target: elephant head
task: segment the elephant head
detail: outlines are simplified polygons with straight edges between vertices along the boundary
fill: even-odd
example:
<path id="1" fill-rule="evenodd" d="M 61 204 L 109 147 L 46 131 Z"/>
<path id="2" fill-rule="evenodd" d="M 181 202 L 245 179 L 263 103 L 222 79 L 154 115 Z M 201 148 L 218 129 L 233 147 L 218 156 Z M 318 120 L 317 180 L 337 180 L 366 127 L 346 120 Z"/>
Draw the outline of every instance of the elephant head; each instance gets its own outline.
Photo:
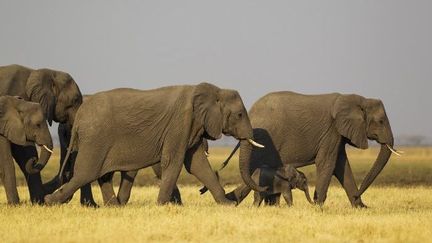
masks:
<path id="1" fill-rule="evenodd" d="M 10 141 L 15 144 L 25 146 L 29 141 L 37 144 L 42 147 L 40 158 L 35 164 L 35 159 L 31 159 L 27 162 L 26 167 L 27 172 L 32 173 L 39 172 L 46 165 L 52 153 L 53 145 L 52 139 L 43 113 L 40 104 L 26 101 L 18 97 L 4 96 L 0 98 L 0 134 L 6 137 Z"/>
<path id="2" fill-rule="evenodd" d="M 357 196 L 360 197 L 365 190 L 369 187 L 384 167 L 388 161 L 392 152 L 398 153 L 393 149 L 394 143 L 394 139 L 389 120 L 388 118 L 382 101 L 374 99 L 369 99 L 356 95 L 340 95 L 333 106 L 332 115 L 336 129 L 346 140 L 350 144 L 361 149 L 368 149 L 368 140 L 374 140 L 382 145 L 376 161 L 362 183 Z"/>
<path id="3" fill-rule="evenodd" d="M 32 71 L 27 81 L 26 88 L 26 94 L 31 101 L 40 103 L 44 114 L 50 126 L 53 120 L 60 123 L 68 123 L 72 124 L 77 111 L 82 102 L 82 95 L 77 85 L 72 77 L 68 73 L 46 69 L 41 69 Z"/>
<path id="4" fill-rule="evenodd" d="M 255 146 L 264 147 L 253 140 L 253 133 L 250 121 L 242 100 L 238 92 L 233 90 L 221 89 L 213 85 L 206 83 L 202 83 L 197 85 L 194 92 L 194 105 L 193 103 L 194 116 L 202 125 L 204 137 L 211 140 L 215 140 L 221 138 L 222 134 L 229 136 L 232 136 L 243 143 L 249 143 Z M 242 178 L 255 190 L 265 190 L 265 188 L 260 187 L 254 183 L 249 174 L 248 178 Z M 240 163 L 240 171 L 249 170 L 249 160 L 242 159 Z"/>
<path id="5" fill-rule="evenodd" d="M 296 188 L 303 191 L 305 194 L 306 198 L 310 204 L 314 204 L 310 196 L 309 189 L 306 176 L 303 172 L 299 171 L 292 166 L 290 165 L 284 165 L 276 171 L 276 174 L 280 177 L 287 181 L 288 181 L 291 186 L 292 190 Z"/>

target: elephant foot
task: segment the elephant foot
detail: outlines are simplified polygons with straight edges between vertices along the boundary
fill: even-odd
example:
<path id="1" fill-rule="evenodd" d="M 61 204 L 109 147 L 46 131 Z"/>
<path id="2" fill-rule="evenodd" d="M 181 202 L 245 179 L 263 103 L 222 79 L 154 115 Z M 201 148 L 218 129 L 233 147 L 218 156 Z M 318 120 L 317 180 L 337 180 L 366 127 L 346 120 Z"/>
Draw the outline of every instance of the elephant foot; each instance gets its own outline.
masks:
<path id="1" fill-rule="evenodd" d="M 19 200 L 17 201 L 9 201 L 7 202 L 8 206 L 14 207 L 17 206 L 21 205 L 20 201 Z"/>
<path id="2" fill-rule="evenodd" d="M 361 198 L 359 198 L 355 199 L 352 203 L 352 206 L 356 208 L 368 208 L 367 205 L 366 205 L 362 202 Z"/>
<path id="3" fill-rule="evenodd" d="M 31 198 L 31 203 L 35 205 L 43 205 L 45 201 L 44 198 L 44 196 L 42 195 L 34 198 Z"/>
<path id="4" fill-rule="evenodd" d="M 176 205 L 182 206 L 183 204 L 180 198 L 173 197 L 175 198 L 171 198 L 170 202 L 171 204 Z"/>
<path id="5" fill-rule="evenodd" d="M 95 208 L 99 208 L 99 205 L 93 200 L 82 200 L 81 199 L 80 204 L 85 207 Z"/>
<path id="6" fill-rule="evenodd" d="M 105 206 L 122 206 L 125 204 L 121 204 L 117 197 L 115 196 L 112 197 L 108 200 L 105 202 L 104 203 Z"/>

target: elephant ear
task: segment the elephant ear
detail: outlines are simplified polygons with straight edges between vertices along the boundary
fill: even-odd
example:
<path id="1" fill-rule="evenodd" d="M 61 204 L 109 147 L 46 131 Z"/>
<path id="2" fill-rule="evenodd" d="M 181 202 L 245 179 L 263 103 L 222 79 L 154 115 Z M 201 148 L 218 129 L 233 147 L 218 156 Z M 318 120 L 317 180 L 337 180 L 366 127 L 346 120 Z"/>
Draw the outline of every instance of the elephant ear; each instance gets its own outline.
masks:
<path id="1" fill-rule="evenodd" d="M 338 97 L 334 104 L 332 112 L 332 116 L 335 121 L 335 125 L 338 132 L 343 136 L 349 139 L 352 144 L 357 147 L 361 149 L 368 149 L 367 128 L 365 114 L 364 104 L 365 98 L 357 95 L 343 95 Z"/>
<path id="2" fill-rule="evenodd" d="M 0 97 L 0 134 L 7 138 L 11 142 L 18 145 L 26 145 L 26 137 L 23 123 L 19 114 L 19 113 L 11 100 L 8 100 L 12 97 Z"/>
<path id="3" fill-rule="evenodd" d="M 51 126 L 54 118 L 55 109 L 56 101 L 56 97 L 54 92 L 55 86 L 53 79 L 54 72 L 46 69 L 36 70 L 31 73 L 27 81 L 26 88 L 26 93 L 31 101 L 39 103 L 41 106 L 48 124 Z"/>
<path id="4" fill-rule="evenodd" d="M 210 138 L 214 140 L 220 138 L 222 134 L 223 124 L 223 120 L 222 109 L 221 104 L 219 98 L 219 93 L 220 89 L 212 84 L 205 83 L 201 83 L 195 87 L 193 101 L 193 105 L 194 115 L 195 119 L 201 123 L 205 131 Z"/>
<path id="5" fill-rule="evenodd" d="M 284 165 L 283 167 L 279 168 L 276 172 L 279 176 L 288 181 L 291 183 L 296 179 L 298 173 L 296 169 L 292 166 L 288 165 Z"/>

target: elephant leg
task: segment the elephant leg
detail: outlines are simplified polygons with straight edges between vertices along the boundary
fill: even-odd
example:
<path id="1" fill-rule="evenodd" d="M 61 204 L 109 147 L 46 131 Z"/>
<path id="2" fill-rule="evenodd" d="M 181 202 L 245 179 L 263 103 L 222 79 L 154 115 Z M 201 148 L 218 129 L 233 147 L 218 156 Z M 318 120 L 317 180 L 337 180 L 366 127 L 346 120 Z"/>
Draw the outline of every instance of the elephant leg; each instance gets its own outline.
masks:
<path id="1" fill-rule="evenodd" d="M 174 204 L 181 205 L 182 205 L 182 203 L 181 194 L 177 185 L 177 183 L 174 187 L 173 192 L 172 191 L 170 202 Z M 153 164 L 152 168 L 154 172 L 158 179 L 161 179 L 162 175 L 161 163 L 158 163 L 154 165 Z"/>
<path id="2" fill-rule="evenodd" d="M 91 183 L 88 183 L 86 184 L 80 188 L 80 201 L 81 205 L 85 206 L 94 207 L 98 207 L 93 197 L 91 185 Z"/>
<path id="3" fill-rule="evenodd" d="M 282 194 L 288 206 L 292 206 L 293 205 L 293 201 L 292 192 L 291 190 L 287 190 L 282 193 Z"/>
<path id="4" fill-rule="evenodd" d="M 279 194 L 275 194 L 273 195 L 269 195 L 265 197 L 265 205 L 272 206 L 278 206 L 280 203 L 280 194 L 278 195 Z"/>
<path id="5" fill-rule="evenodd" d="M 163 148 L 161 164 L 162 170 L 162 174 L 160 187 L 157 202 L 159 205 L 163 205 L 169 203 L 175 186 L 177 182 L 178 177 L 179 177 L 182 166 L 185 159 L 185 152 L 179 152 L 181 151 L 186 151 L 180 148 L 184 146 L 182 146 L 177 144 L 167 145 Z M 172 154 L 174 150 L 177 153 Z"/>
<path id="6" fill-rule="evenodd" d="M 260 192 L 254 192 L 254 200 L 253 204 L 254 206 L 259 207 L 261 204 L 264 198 L 262 196 Z"/>
<path id="7" fill-rule="evenodd" d="M 326 199 L 327 195 L 328 188 L 330 184 L 332 175 L 333 175 L 336 163 L 337 155 L 336 151 L 329 150 L 331 151 L 324 150 L 319 152 L 316 159 L 317 175 L 316 188 L 315 186 L 314 199 L 315 203 L 321 206 L 323 205 Z"/>
<path id="8" fill-rule="evenodd" d="M 20 200 L 18 195 L 16 183 L 15 167 L 14 165 L 13 158 L 10 151 L 11 150 L 11 146 L 8 140 L 0 135 L 0 167 L 1 165 L 0 172 L 1 178 L 5 189 L 7 201 L 10 204 L 18 204 Z"/>
<path id="9" fill-rule="evenodd" d="M 117 199 L 121 206 L 127 204 L 131 194 L 131 190 L 136 176 L 138 171 L 134 170 L 135 171 L 122 171 L 121 174 L 121 180 L 120 185 L 117 196 Z"/>
<path id="10" fill-rule="evenodd" d="M 67 201 L 78 189 L 89 183 L 90 183 L 98 178 L 99 169 L 101 164 L 104 163 L 100 159 L 100 154 L 95 152 L 96 151 L 88 150 L 91 148 L 84 147 L 85 150 L 79 152 L 76 160 L 74 166 L 74 171 L 73 176 L 70 181 L 66 183 L 53 193 L 45 196 L 45 204 L 54 204 L 63 203 Z"/>
<path id="11" fill-rule="evenodd" d="M 247 197 L 251 190 L 252 189 L 247 186 L 248 185 L 242 184 L 241 185 L 237 187 L 237 188 L 225 195 L 225 196 L 227 199 L 235 201 L 239 204 Z"/>
<path id="12" fill-rule="evenodd" d="M 196 151 L 192 151 L 186 155 L 185 166 L 188 172 L 192 174 L 208 188 L 217 203 L 222 204 L 236 204 L 236 201 L 229 200 L 225 196 L 225 191 L 222 187 L 215 173 L 212 169 L 202 147 L 203 146 L 199 146 Z"/>
<path id="13" fill-rule="evenodd" d="M 79 188 L 88 183 L 95 180 L 96 176 L 91 177 L 83 176 L 74 176 L 71 180 L 63 185 L 57 190 L 52 194 L 49 194 L 45 196 L 45 203 L 48 205 L 63 203 L 67 202 L 68 200 Z"/>
<path id="14" fill-rule="evenodd" d="M 27 183 L 30 195 L 30 199 L 32 203 L 42 204 L 44 201 L 45 192 L 43 187 L 40 173 L 31 174 L 27 173 L 26 168 L 25 170 L 25 165 L 28 160 L 32 158 L 38 158 L 38 154 L 35 146 L 23 146 L 11 144 L 12 151 L 12 155 L 15 160 L 18 164 L 20 168 L 23 173 Z"/>
<path id="15" fill-rule="evenodd" d="M 366 206 L 362 201 L 360 197 L 358 198 L 355 197 L 358 191 L 358 188 L 355 181 L 349 161 L 347 157 L 346 152 L 345 150 L 342 150 L 338 158 L 336 166 L 334 173 L 335 176 L 343 187 L 353 207 L 366 207 Z"/>
<path id="16" fill-rule="evenodd" d="M 105 205 L 115 205 L 113 206 L 119 205 L 117 198 L 113 189 L 112 180 L 114 172 L 111 172 L 104 175 L 98 179 L 99 186 L 100 186 L 103 199 Z"/>
<path id="17" fill-rule="evenodd" d="M 177 160 L 171 160 L 170 162 L 166 161 L 167 166 L 166 167 L 162 167 L 162 175 L 160 189 L 158 196 L 157 203 L 161 205 L 163 205 L 169 203 L 171 198 L 172 193 L 182 168 L 182 164 L 181 161 L 184 161 L 184 158 L 182 157 L 179 163 Z M 162 163 L 164 163 L 163 160 Z"/>

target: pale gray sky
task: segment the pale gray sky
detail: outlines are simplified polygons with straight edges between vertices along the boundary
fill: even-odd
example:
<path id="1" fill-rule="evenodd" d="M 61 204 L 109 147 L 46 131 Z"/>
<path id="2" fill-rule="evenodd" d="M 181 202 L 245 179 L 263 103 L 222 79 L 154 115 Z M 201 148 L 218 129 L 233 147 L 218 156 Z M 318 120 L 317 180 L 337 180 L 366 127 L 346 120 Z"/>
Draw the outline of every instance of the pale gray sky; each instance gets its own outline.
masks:
<path id="1" fill-rule="evenodd" d="M 43 1 L 0 0 L 0 65 L 15 63 L 37 68 L 46 67 L 67 71 L 73 76 L 85 94 L 118 87 L 131 87 L 145 89 L 175 84 L 196 83 L 206 80 L 221 87 L 238 89 L 248 108 L 260 97 L 271 91 L 286 90 L 308 93 L 322 93 L 331 92 L 354 93 L 382 99 L 385 104 L 395 135 L 414 134 L 432 136 L 431 120 L 432 58 L 432 1 L 392 0 L 349 1 L 345 0 L 309 1 L 202 1 L 61 1 L 57 0 Z"/>

